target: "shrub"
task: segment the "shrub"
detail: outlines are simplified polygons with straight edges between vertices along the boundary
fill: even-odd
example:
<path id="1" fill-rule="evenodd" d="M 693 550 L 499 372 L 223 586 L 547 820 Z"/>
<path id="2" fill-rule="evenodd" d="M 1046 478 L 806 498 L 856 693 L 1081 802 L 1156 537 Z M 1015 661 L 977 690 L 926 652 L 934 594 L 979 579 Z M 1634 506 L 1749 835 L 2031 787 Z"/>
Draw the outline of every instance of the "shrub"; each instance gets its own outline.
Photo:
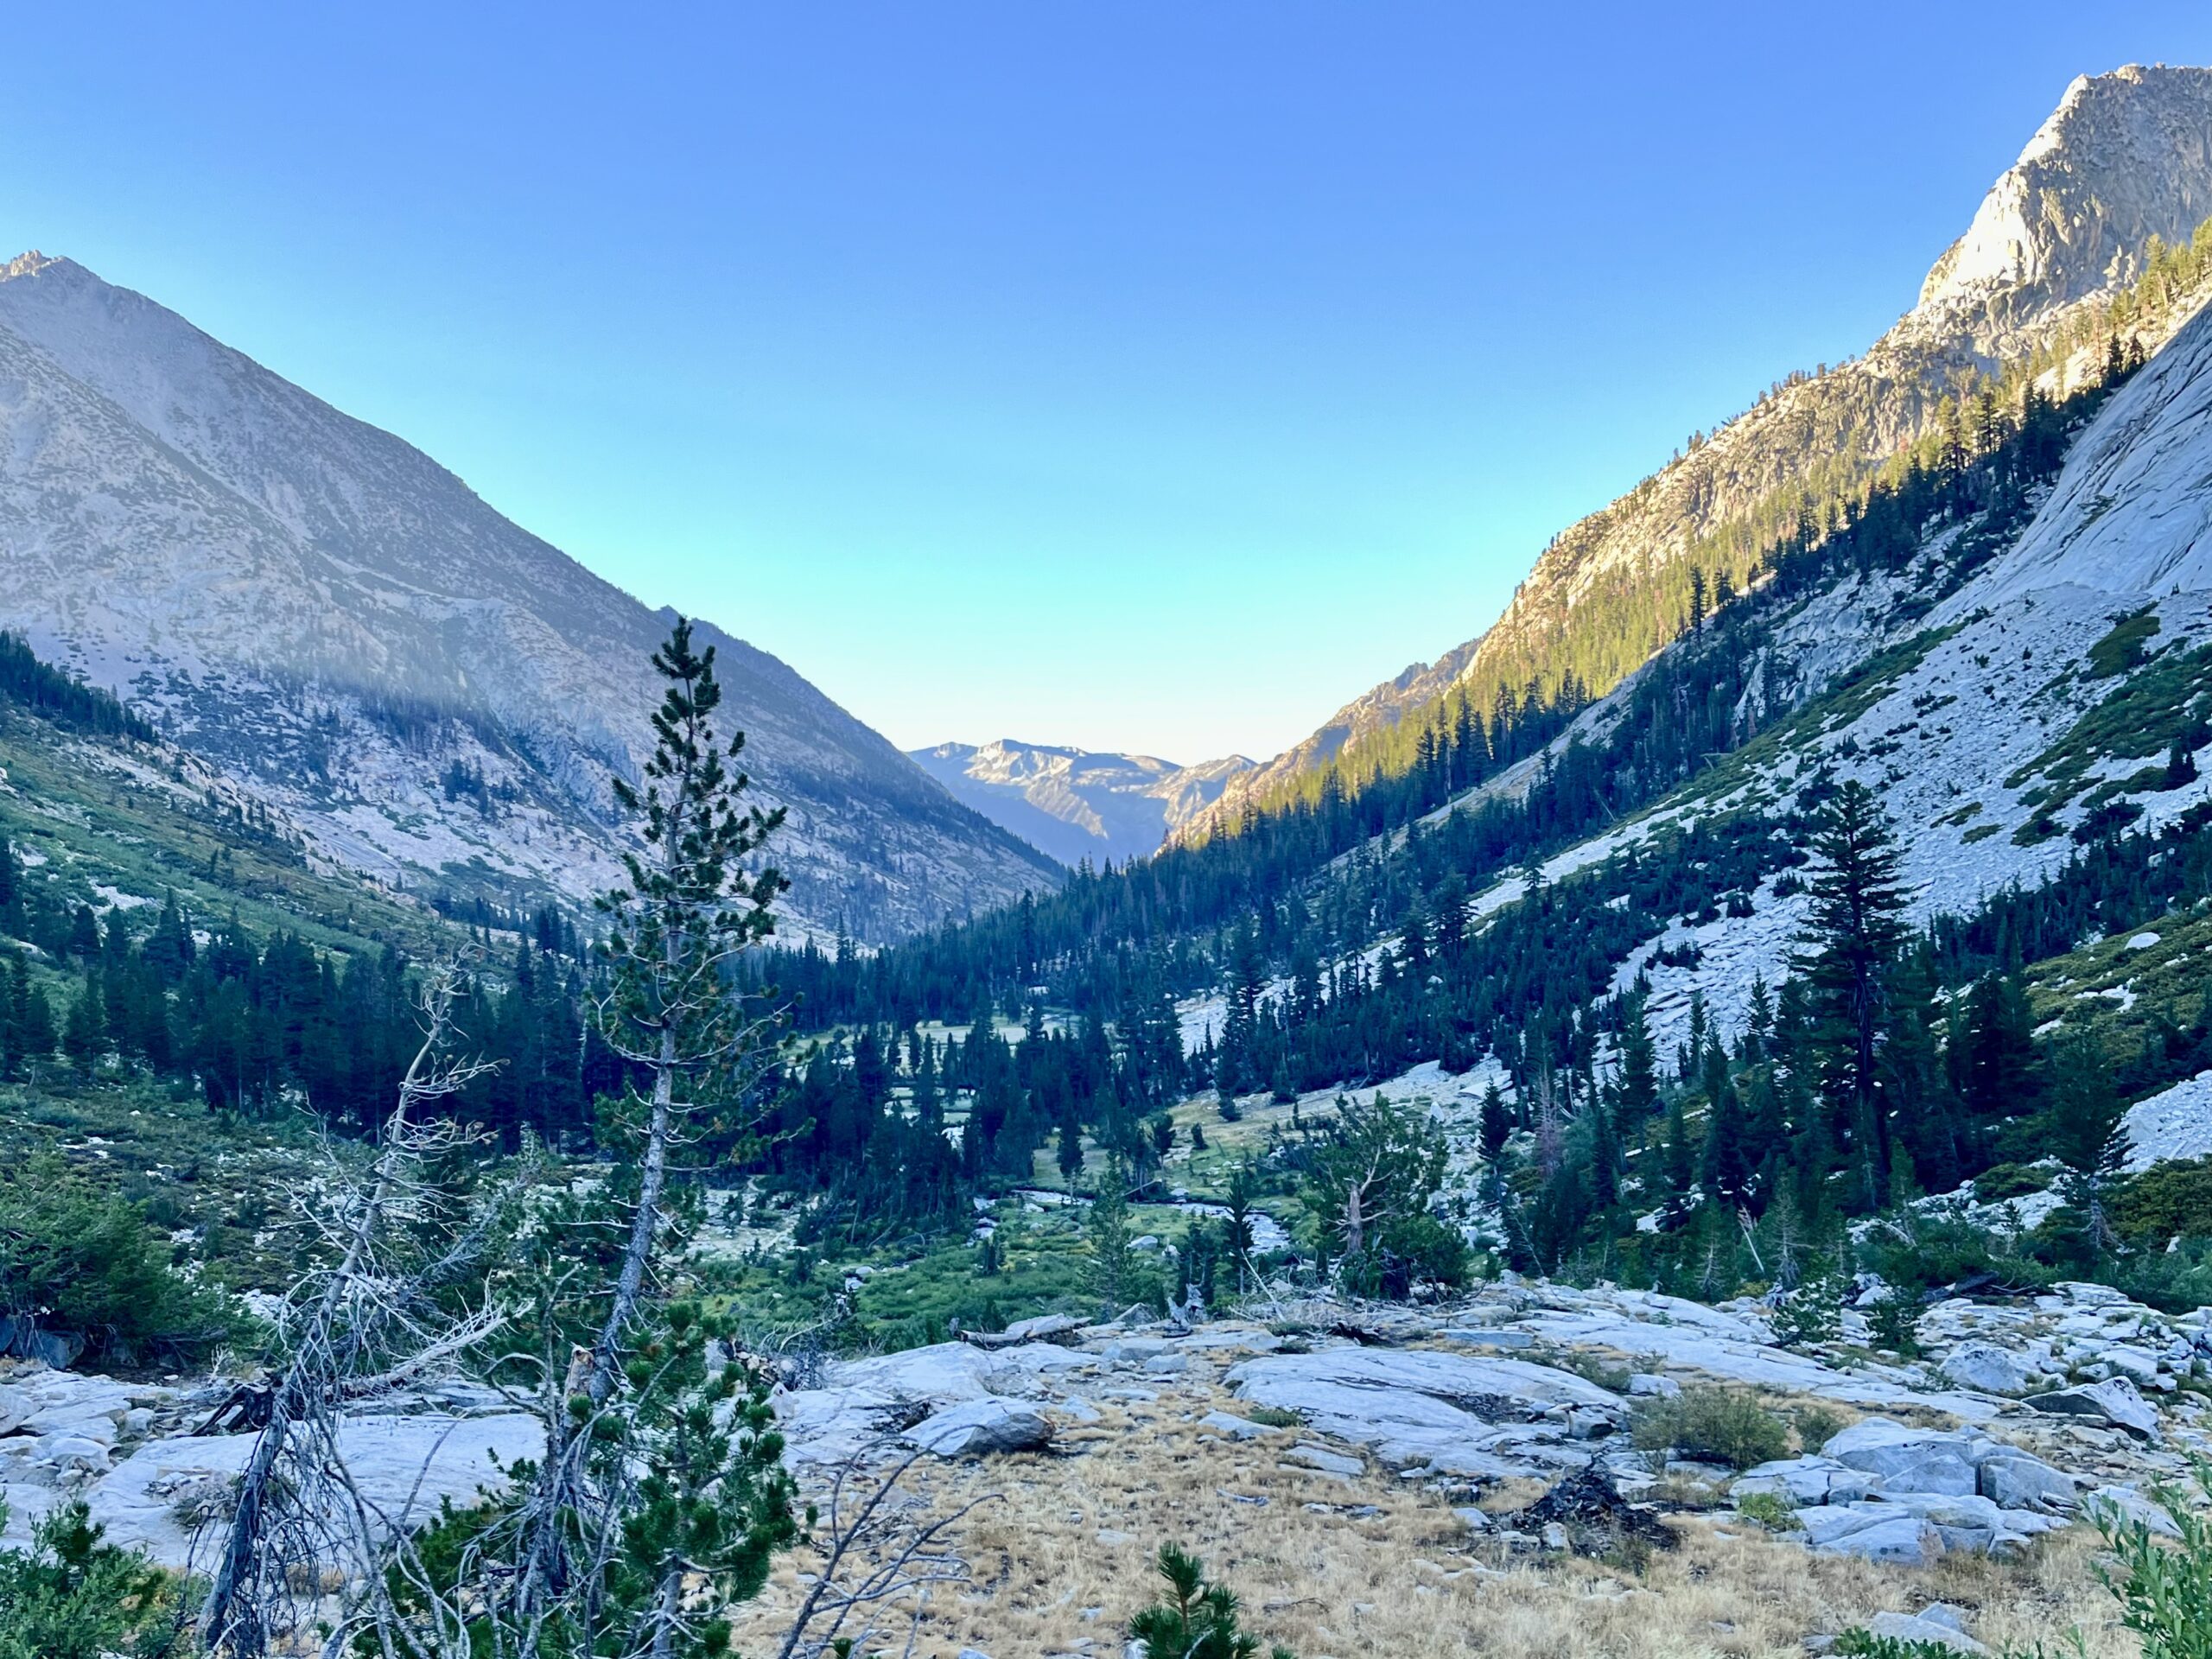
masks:
<path id="1" fill-rule="evenodd" d="M 1841 1275 L 1832 1271 L 1809 1276 L 1777 1305 L 1771 1321 L 1778 1341 L 1789 1347 L 1800 1348 L 1834 1340 L 1840 1332 L 1840 1310 L 1844 1283 Z"/>
<path id="2" fill-rule="evenodd" d="M 1770 1531 L 1779 1532 L 1802 1529 L 1793 1506 L 1783 1495 L 1769 1492 L 1758 1492 L 1738 1498 L 1736 1502 L 1737 1510 L 1747 1519 Z"/>
<path id="3" fill-rule="evenodd" d="M 1794 1407 L 1789 1414 L 1796 1428 L 1802 1450 L 1808 1454 L 1815 1452 L 1831 1439 L 1848 1426 L 1845 1414 L 1825 1404 L 1809 1403 Z"/>
<path id="4" fill-rule="evenodd" d="M 1130 1623 L 1129 1636 L 1145 1643 L 1147 1653 L 1179 1659 L 1255 1659 L 1260 1649 L 1260 1637 L 1239 1630 L 1240 1608 L 1235 1595 L 1224 1586 L 1207 1583 L 1199 1560 L 1169 1543 L 1158 1553 L 1157 1569 L 1167 1586 L 1166 1599 L 1138 1614 Z M 1294 1659 L 1285 1648 L 1273 1648 L 1271 1659 Z"/>
<path id="5" fill-rule="evenodd" d="M 1956 1659 L 1959 1650 L 1942 1642 L 1911 1641 L 1872 1634 L 1861 1627 L 1845 1631 L 1838 1637 L 1832 1652 L 1855 1659 Z"/>
<path id="6" fill-rule="evenodd" d="M 1922 1351 L 1917 1337 L 1917 1321 L 1924 1308 L 1917 1299 L 1896 1290 L 1872 1304 L 1868 1313 L 1871 1338 L 1878 1350 L 1890 1351 L 1904 1359 L 1918 1358 Z"/>
<path id="7" fill-rule="evenodd" d="M 90 1522 L 86 1504 L 80 1500 L 48 1516 L 35 1529 L 30 1549 L 0 1550 L 0 1659 L 111 1659 L 111 1656 L 155 1659 L 179 1650 L 175 1619 L 175 1580 L 137 1554 L 103 1542 L 102 1529 Z"/>
<path id="8" fill-rule="evenodd" d="M 80 1338 L 94 1360 L 126 1364 L 192 1357 L 237 1332 L 240 1320 L 218 1294 L 185 1281 L 161 1257 L 155 1236 L 138 1210 L 118 1197 L 99 1192 L 57 1156 L 36 1157 L 13 1176 L 0 1176 L 0 1312 L 33 1317 L 41 1328 Z"/>
<path id="9" fill-rule="evenodd" d="M 2057 1172 L 2050 1168 L 2015 1163 L 1995 1164 L 1974 1178 L 1972 1185 L 1975 1201 L 1984 1204 L 2000 1203 L 2046 1190 L 2053 1184 Z"/>
<path id="10" fill-rule="evenodd" d="M 2161 1163 L 2127 1180 L 2109 1200 L 2108 1213 L 2116 1229 L 2127 1237 L 2150 1237 L 2161 1242 L 2176 1236 L 2199 1236 L 2212 1235 L 2212 1157 L 2187 1161 Z"/>
<path id="11" fill-rule="evenodd" d="M 2117 1560 L 2117 1571 L 2106 1574 L 2105 1583 L 2121 1605 L 2121 1624 L 2141 1637 L 2144 1659 L 2212 1659 L 2212 1519 L 2171 1486 L 2153 1488 L 2155 1499 L 2179 1532 L 2172 1543 L 2155 1535 L 2145 1522 L 2105 1508 L 2092 1516 Z M 2194 1466 L 2198 1483 L 2212 1491 L 2212 1462 L 2198 1457 Z"/>
<path id="12" fill-rule="evenodd" d="M 1693 1460 L 1722 1463 L 1738 1471 L 1788 1456 L 1789 1432 L 1783 1420 L 1745 1391 L 1709 1385 L 1693 1385 L 1673 1398 L 1656 1398 L 1638 1404 L 1630 1422 L 1634 1445 L 1646 1451 L 1668 1451 Z"/>

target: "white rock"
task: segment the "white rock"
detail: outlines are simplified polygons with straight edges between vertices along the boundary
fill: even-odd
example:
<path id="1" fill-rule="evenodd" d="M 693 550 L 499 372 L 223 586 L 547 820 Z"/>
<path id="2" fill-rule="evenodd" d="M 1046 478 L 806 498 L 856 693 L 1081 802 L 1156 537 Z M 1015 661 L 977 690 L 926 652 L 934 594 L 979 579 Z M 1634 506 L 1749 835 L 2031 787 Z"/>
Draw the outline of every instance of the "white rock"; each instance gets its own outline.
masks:
<path id="1" fill-rule="evenodd" d="M 1935 1643 L 1965 1655 L 1983 1656 L 1991 1652 L 1986 1646 L 1960 1630 L 1955 1625 L 1923 1616 L 1885 1611 L 1870 1619 L 1866 1628 L 1873 1635 L 1904 1642 Z"/>
<path id="2" fill-rule="evenodd" d="M 539 1454 L 543 1442 L 538 1423 L 530 1415 L 512 1413 L 486 1417 L 367 1415 L 346 1420 L 339 1433 L 340 1454 L 375 1514 L 396 1524 L 411 1525 L 435 1514 L 442 1498 L 464 1506 L 505 1483 L 500 1467 Z M 109 1542 L 143 1549 L 162 1566 L 185 1567 L 191 1541 L 177 1523 L 168 1492 L 191 1478 L 231 1479 L 242 1470 L 259 1437 L 243 1435 L 178 1438 L 141 1446 L 87 1494 L 92 1519 L 106 1528 Z"/>
<path id="3" fill-rule="evenodd" d="M 2091 1517 L 2139 1522 L 2159 1536 L 2179 1538 L 2180 1529 L 2163 1508 L 2130 1485 L 2106 1485 L 2094 1490 L 2084 1501 L 2084 1510 Z"/>
<path id="4" fill-rule="evenodd" d="M 1888 1420 L 1874 1418 L 1853 1425 L 1832 1438 L 1822 1449 L 1824 1455 L 1859 1471 L 1879 1477 L 1887 1491 L 1973 1497 L 1977 1489 L 1974 1465 L 1969 1454 L 1967 1440 L 1959 1434 L 1910 1428 Z"/>
<path id="5" fill-rule="evenodd" d="M 2081 1385 L 2029 1397 L 2025 1403 L 2037 1410 L 2052 1414 L 2082 1417 L 2107 1421 L 2146 1440 L 2159 1437 L 2158 1416 L 2126 1377 L 2113 1377 L 2093 1384 Z"/>
<path id="6" fill-rule="evenodd" d="M 1942 1358 L 1939 1369 L 1945 1378 L 1957 1387 L 2006 1396 L 2025 1393 L 2037 1382 L 2043 1374 L 2020 1355 L 1989 1341 L 1963 1341 Z"/>
<path id="7" fill-rule="evenodd" d="M 936 1414 L 906 1431 L 906 1440 L 943 1458 L 961 1458 L 1034 1450 L 1049 1444 L 1053 1432 L 1048 1421 L 1035 1411 L 1001 1398 L 989 1397 L 960 1402 Z"/>

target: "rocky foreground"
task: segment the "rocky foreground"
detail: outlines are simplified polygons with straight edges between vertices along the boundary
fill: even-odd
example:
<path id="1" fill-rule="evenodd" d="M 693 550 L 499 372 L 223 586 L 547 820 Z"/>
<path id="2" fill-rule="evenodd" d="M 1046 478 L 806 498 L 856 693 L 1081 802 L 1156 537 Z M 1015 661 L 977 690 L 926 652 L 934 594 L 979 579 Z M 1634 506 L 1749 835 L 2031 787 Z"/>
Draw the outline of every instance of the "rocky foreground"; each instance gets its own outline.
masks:
<path id="1" fill-rule="evenodd" d="M 1255 1319 L 1171 1325 L 1135 1313 L 1097 1325 L 1052 1316 L 971 1340 L 826 1365 L 814 1386 L 783 1389 L 777 1402 L 792 1465 L 814 1485 L 846 1461 L 913 1451 L 969 1484 L 1069 1459 L 1142 1457 L 1147 1439 L 1175 1445 L 1179 1464 L 1288 1478 L 1304 1512 L 1354 1521 L 1391 1509 L 1491 1559 L 1608 1554 L 1637 1534 L 1669 1541 L 1662 1515 L 1699 1512 L 1722 1541 L 1735 1536 L 1877 1564 L 1891 1575 L 1966 1557 L 2015 1561 L 2102 1503 L 2150 1516 L 2149 1484 L 2186 1477 L 2190 1452 L 2210 1446 L 2212 1309 L 2171 1318 L 2097 1285 L 2066 1285 L 2031 1299 L 1940 1302 L 1919 1320 L 1924 1360 L 1884 1363 L 1866 1355 L 1863 1321 L 1847 1312 L 1842 1339 L 1806 1353 L 1778 1345 L 1758 1304 L 1704 1305 L 1652 1294 L 1507 1281 L 1443 1308 L 1407 1310 L 1300 1301 Z M 55 1503 L 81 1495 L 113 1539 L 182 1567 L 245 1457 L 251 1435 L 191 1433 L 222 1389 L 144 1386 L 24 1366 L 0 1379 L 0 1468 L 12 1541 Z M 497 1465 L 534 1451 L 534 1424 L 488 1392 L 459 1388 L 390 1402 L 347 1422 L 343 1444 L 359 1488 L 397 1524 L 497 1482 Z M 1677 1455 L 1635 1431 L 1639 1407 L 1714 1382 L 1751 1390 L 1797 1424 L 1798 1453 L 1741 1470 Z M 1912 1634 L 1974 1647 L 1939 1605 Z M 1233 1491 L 1208 1475 L 1223 1503 L 1281 1503 L 1267 1484 Z M 1156 1543 L 1103 1525 L 1099 1548 Z M 1089 1653 L 1110 1634 L 1103 1630 L 1065 1649 Z"/>

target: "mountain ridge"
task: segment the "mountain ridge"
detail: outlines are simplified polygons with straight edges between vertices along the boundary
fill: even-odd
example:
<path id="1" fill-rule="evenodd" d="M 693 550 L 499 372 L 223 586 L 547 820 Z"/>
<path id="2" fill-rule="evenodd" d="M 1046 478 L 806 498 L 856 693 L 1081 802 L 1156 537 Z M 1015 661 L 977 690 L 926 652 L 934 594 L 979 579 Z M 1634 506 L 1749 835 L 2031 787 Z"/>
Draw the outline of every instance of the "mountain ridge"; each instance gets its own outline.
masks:
<path id="1" fill-rule="evenodd" d="M 402 439 L 347 416 L 149 300 L 66 259 L 39 255 L 10 260 L 0 280 L 0 619 L 41 652 L 130 699 L 290 816 L 331 857 L 404 886 L 491 889 L 511 901 L 556 893 L 575 902 L 613 878 L 620 841 L 607 779 L 645 753 L 653 690 L 646 658 L 674 613 L 653 610 L 497 513 L 452 473 Z M 1055 880 L 1050 861 L 965 806 L 779 659 L 703 622 L 763 791 L 791 810 L 774 859 L 791 878 L 796 927 L 881 940 Z"/>
<path id="2" fill-rule="evenodd" d="M 1404 766 L 1413 747 L 1405 733 L 1440 716 L 1446 700 L 1463 691 L 1486 713 L 1496 685 L 1560 687 L 1567 666 L 1594 693 L 1610 689 L 1675 632 L 1688 611 L 1690 570 L 1744 584 L 1774 538 L 1844 499 L 1942 418 L 1948 386 L 1962 374 L 2028 372 L 2069 328 L 2093 324 L 2101 302 L 2142 269 L 2148 237 L 2184 241 L 2212 212 L 2212 68 L 2129 65 L 2104 76 L 2078 76 L 2014 162 L 1986 194 L 1968 229 L 1936 259 L 1913 307 L 1862 356 L 1817 376 L 1793 375 L 1620 497 L 1562 531 L 1541 553 L 1494 624 L 1429 664 L 1415 664 L 1341 706 L 1306 739 L 1234 781 L 1213 807 L 1180 827 L 1179 840 L 1225 830 L 1249 802 L 1264 807 L 1314 796 L 1332 766 L 1356 778 Z M 2041 238 L 2013 253 L 2006 238 L 2015 231 Z"/>
<path id="3" fill-rule="evenodd" d="M 1179 825 L 1212 803 L 1230 779 L 1256 764 L 1239 754 L 1185 766 L 1154 756 L 1027 742 L 1003 738 L 979 746 L 949 741 L 908 754 L 961 800 L 1072 868 L 1084 861 L 1122 860 L 1154 852 Z"/>

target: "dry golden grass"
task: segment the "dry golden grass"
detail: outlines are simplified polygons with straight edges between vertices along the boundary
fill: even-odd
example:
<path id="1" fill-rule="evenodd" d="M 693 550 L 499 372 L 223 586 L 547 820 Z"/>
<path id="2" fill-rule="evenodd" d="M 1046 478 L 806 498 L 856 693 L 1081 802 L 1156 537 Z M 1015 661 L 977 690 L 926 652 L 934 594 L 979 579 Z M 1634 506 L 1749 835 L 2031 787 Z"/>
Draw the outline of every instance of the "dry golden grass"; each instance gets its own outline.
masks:
<path id="1" fill-rule="evenodd" d="M 969 1645 L 1002 1659 L 1119 1653 L 1127 1619 L 1154 1596 L 1153 1554 L 1164 1541 L 1193 1550 L 1243 1601 L 1249 1628 L 1309 1659 L 1473 1659 L 1802 1658 L 1804 1637 L 1942 1599 L 1978 1611 L 1978 1633 L 1992 1644 L 2054 1643 L 2079 1624 L 2091 1659 L 2135 1659 L 2133 1641 L 2110 1625 L 2109 1599 L 2093 1578 L 2091 1539 L 2076 1529 L 2017 1566 L 1957 1559 L 1919 1573 L 1808 1553 L 1750 1526 L 1678 1516 L 1679 1547 L 1636 1568 L 1569 1558 L 1510 1555 L 1465 1529 L 1442 1495 L 1376 1468 L 1349 1480 L 1281 1465 L 1296 1433 L 1236 1446 L 1211 1437 L 1185 1420 L 1213 1404 L 1210 1387 L 1192 1385 L 1149 1403 L 1107 1408 L 1100 1423 L 1066 1431 L 1053 1454 L 916 1467 L 908 1478 L 915 1494 L 939 1512 L 988 1493 L 1000 1495 L 961 1522 L 954 1535 L 975 1576 L 965 1591 L 941 1592 L 927 1611 L 914 1654 L 947 1659 Z M 788 1618 L 810 1560 L 791 1558 L 739 1630 L 738 1652 L 759 1653 Z M 1484 1510 L 1514 1508 L 1541 1490 L 1529 1483 L 1484 1493 Z M 885 1650 L 900 1652 L 904 1621 Z"/>

